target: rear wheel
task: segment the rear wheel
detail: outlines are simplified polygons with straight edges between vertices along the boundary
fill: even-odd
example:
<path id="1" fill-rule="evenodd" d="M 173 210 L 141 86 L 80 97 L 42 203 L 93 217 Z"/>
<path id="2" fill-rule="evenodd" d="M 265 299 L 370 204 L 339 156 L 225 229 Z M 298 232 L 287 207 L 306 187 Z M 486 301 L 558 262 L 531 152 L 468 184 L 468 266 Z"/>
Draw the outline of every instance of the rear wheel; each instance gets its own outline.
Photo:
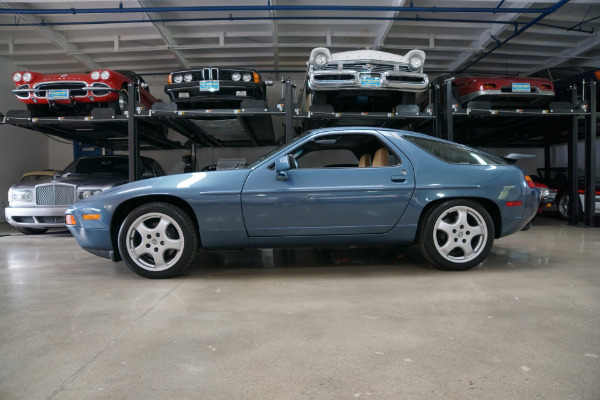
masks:
<path id="1" fill-rule="evenodd" d="M 198 246 L 198 232 L 187 214 L 181 208 L 165 203 L 149 203 L 133 210 L 122 223 L 118 237 L 118 247 L 123 260 L 130 269 L 139 275 L 149 278 L 169 278 L 177 275 L 184 271 L 191 262 L 196 254 Z"/>
<path id="2" fill-rule="evenodd" d="M 490 251 L 494 240 L 494 227 L 492 219 L 486 209 L 475 201 L 456 199 L 442 202 L 429 210 L 422 220 L 419 237 L 419 247 L 424 256 L 433 264 L 444 270 L 467 270 L 479 264 L 486 258 Z"/>

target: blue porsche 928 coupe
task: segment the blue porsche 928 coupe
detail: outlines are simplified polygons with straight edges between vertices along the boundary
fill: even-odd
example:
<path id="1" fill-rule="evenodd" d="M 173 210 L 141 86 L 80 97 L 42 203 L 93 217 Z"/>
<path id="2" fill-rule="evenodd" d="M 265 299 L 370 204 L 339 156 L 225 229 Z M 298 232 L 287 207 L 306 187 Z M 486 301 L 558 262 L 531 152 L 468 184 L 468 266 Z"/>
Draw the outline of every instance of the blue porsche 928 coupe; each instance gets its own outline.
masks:
<path id="1" fill-rule="evenodd" d="M 77 202 L 66 211 L 66 224 L 82 248 L 94 254 L 123 262 L 136 273 L 147 278 L 169 278 L 181 273 L 191 262 L 199 249 L 224 249 L 301 247 L 392 246 L 417 244 L 426 259 L 435 266 L 447 270 L 466 270 L 479 264 L 490 252 L 494 239 L 528 228 L 539 206 L 539 193 L 530 178 L 519 168 L 489 154 L 455 143 L 408 131 L 366 127 L 321 128 L 308 132 L 241 169 L 181 174 L 148 179 L 119 186 Z"/>

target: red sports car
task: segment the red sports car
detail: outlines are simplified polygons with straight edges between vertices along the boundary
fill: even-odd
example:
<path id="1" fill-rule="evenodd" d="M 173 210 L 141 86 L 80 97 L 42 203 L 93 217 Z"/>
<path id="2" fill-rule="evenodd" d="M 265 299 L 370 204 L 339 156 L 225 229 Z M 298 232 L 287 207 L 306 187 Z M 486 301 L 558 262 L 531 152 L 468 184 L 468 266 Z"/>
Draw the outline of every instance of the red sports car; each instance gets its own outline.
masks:
<path id="1" fill-rule="evenodd" d="M 511 76 L 457 76 L 453 81 L 453 93 L 455 98 L 465 107 L 470 101 L 485 101 L 491 103 L 492 108 L 539 108 L 547 105 L 553 100 L 555 95 L 554 86 L 551 80 L 542 78 Z"/>
<path id="2" fill-rule="evenodd" d="M 92 108 L 105 107 L 113 108 L 117 114 L 121 114 L 127 109 L 128 99 L 127 85 L 131 82 L 138 83 L 138 99 L 144 107 L 150 109 L 153 103 L 159 101 L 149 93 L 148 86 L 138 74 L 130 71 L 96 70 L 87 73 L 44 74 L 26 71 L 16 71 L 12 77 L 16 85 L 16 89 L 12 91 L 20 101 L 26 104 L 33 117 L 50 116 L 81 115 L 88 115 Z"/>

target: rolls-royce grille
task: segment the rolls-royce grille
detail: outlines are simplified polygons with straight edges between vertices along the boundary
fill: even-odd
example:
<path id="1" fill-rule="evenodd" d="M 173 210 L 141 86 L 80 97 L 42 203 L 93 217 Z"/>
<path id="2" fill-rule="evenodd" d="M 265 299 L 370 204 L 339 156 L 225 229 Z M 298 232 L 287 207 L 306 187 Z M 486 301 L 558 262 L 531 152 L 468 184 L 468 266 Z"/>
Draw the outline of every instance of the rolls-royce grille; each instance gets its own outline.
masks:
<path id="1" fill-rule="evenodd" d="M 36 205 L 41 206 L 50 206 L 54 205 L 59 206 L 67 206 L 73 204 L 75 201 L 75 186 L 69 185 L 44 185 L 40 186 L 37 186 L 35 191 L 36 201 Z"/>
<path id="2" fill-rule="evenodd" d="M 35 94 L 37 97 L 44 98 L 47 96 L 47 90 L 61 90 L 68 89 L 70 96 L 86 96 L 87 92 L 81 89 L 87 86 L 84 82 L 54 82 L 52 83 L 43 83 L 36 86 L 37 91 Z"/>

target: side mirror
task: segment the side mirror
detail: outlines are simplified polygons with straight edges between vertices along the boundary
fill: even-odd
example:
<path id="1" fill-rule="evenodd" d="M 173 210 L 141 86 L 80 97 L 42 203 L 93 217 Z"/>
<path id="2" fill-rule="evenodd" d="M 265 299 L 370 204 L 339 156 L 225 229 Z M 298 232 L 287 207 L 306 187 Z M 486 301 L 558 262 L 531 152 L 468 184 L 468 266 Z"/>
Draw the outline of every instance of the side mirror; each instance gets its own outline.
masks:
<path id="1" fill-rule="evenodd" d="M 296 162 L 292 154 L 288 154 L 277 159 L 275 163 L 276 177 L 277 180 L 287 180 L 288 176 L 286 171 L 296 168 Z"/>

